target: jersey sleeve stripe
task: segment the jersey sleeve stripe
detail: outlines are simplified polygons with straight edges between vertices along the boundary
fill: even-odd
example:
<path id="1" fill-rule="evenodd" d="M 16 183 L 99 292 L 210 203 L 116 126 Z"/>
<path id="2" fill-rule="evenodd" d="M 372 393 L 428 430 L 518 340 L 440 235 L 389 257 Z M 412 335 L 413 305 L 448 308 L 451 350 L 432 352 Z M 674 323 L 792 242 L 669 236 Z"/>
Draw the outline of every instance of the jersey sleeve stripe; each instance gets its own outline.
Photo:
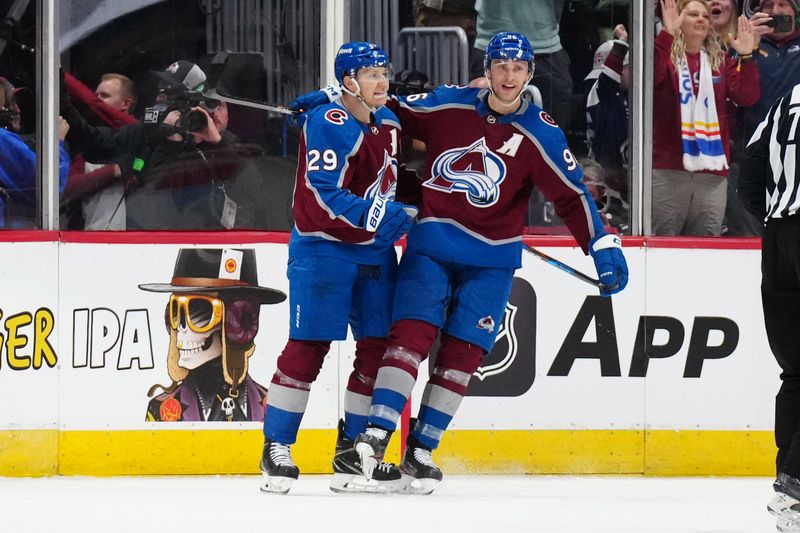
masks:
<path id="1" fill-rule="evenodd" d="M 476 110 L 476 105 L 450 103 L 440 104 L 431 106 L 415 105 L 408 105 L 405 101 L 401 100 L 399 105 L 403 108 L 411 112 L 425 113 L 429 113 L 446 109 L 457 109 Z"/>
<path id="2" fill-rule="evenodd" d="M 562 182 L 566 186 L 575 192 L 580 198 L 583 209 L 589 236 L 590 238 L 594 238 L 596 234 L 596 229 L 594 223 L 594 218 L 592 215 L 592 211 L 584 191 L 564 174 L 559 166 L 554 163 L 535 136 L 517 122 L 512 125 L 522 132 L 536 147 L 543 159 L 553 172 Z"/>
<path id="3" fill-rule="evenodd" d="M 522 241 L 522 236 L 516 236 L 505 239 L 491 239 L 472 230 L 454 220 L 449 218 L 431 217 L 425 217 L 417 221 L 416 224 L 435 223 L 442 223 L 451 225 L 475 239 L 493 246 L 503 245 Z"/>

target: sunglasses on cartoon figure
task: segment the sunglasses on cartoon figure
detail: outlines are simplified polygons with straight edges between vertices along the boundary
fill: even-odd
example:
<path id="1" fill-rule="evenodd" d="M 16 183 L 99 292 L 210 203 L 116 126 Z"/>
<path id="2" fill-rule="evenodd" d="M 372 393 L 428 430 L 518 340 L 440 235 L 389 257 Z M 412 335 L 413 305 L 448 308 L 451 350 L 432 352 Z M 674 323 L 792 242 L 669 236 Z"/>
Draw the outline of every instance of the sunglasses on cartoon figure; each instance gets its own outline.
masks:
<path id="1" fill-rule="evenodd" d="M 172 294 L 167 305 L 166 316 L 167 325 L 176 330 L 180 327 L 187 327 L 197 333 L 205 333 L 211 330 L 220 323 L 224 315 L 224 304 L 222 300 L 213 296 L 198 294 Z"/>

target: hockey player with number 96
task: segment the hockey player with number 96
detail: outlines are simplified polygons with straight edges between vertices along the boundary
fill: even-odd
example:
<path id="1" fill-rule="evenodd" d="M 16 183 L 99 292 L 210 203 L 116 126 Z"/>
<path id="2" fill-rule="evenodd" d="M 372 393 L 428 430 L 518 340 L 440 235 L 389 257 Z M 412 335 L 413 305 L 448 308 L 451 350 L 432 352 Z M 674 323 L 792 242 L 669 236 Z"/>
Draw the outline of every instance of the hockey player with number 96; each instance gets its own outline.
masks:
<path id="1" fill-rule="evenodd" d="M 389 492 L 402 478 L 396 466 L 381 462 L 370 480 L 364 480 L 353 441 L 366 428 L 373 382 L 386 347 L 397 265 L 394 243 L 410 228 L 417 210 L 394 201 L 398 174 L 396 159 L 400 126 L 396 116 L 385 107 L 390 76 L 389 55 L 374 43 L 352 42 L 341 46 L 335 59 L 335 74 L 344 94 L 334 102 L 316 108 L 306 116 L 300 140 L 293 208 L 295 225 L 291 233 L 287 274 L 290 284 L 290 337 L 279 359 L 269 390 L 264 426 L 265 439 L 260 466 L 265 479 L 262 491 L 286 494 L 300 473 L 292 458 L 290 448 L 295 442 L 311 389 L 333 340 L 346 339 L 348 323 L 356 340 L 356 356 L 344 399 L 345 418 L 339 424 L 331 490 L 338 492 Z"/>
<path id="2" fill-rule="evenodd" d="M 626 288 L 628 271 L 619 236 L 606 234 L 595 203 L 582 181 L 582 170 L 567 145 L 563 132 L 547 113 L 522 96 L 534 73 L 534 52 L 527 38 L 519 33 L 502 32 L 492 37 L 485 52 L 484 67 L 489 89 L 443 86 L 428 93 L 399 97 L 387 104 L 399 117 L 405 134 L 427 145 L 421 212 L 409 232 L 398 273 L 388 346 L 374 385 L 367 430 L 355 439 L 365 478 L 381 473 L 383 454 L 414 386 L 420 364 L 425 360 L 439 332 L 441 340 L 435 364 L 423 393 L 419 413 L 409 435 L 400 468 L 403 475 L 402 490 L 415 493 L 431 493 L 444 476 L 431 458 L 460 404 L 474 372 L 494 344 L 510 294 L 514 271 L 521 266 L 522 236 L 529 199 L 534 185 L 546 195 L 585 253 L 592 255 L 601 283 L 601 295 L 609 296 Z M 319 90 L 296 99 L 289 107 L 309 109 L 328 101 L 330 94 Z"/>

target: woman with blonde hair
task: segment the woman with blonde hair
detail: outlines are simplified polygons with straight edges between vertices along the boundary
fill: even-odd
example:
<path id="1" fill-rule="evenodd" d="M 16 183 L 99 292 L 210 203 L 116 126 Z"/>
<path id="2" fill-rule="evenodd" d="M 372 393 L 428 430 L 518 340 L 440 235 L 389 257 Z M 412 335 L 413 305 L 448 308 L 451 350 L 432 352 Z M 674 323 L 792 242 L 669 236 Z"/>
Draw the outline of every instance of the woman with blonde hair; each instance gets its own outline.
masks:
<path id="1" fill-rule="evenodd" d="M 723 51 L 720 37 L 712 26 L 709 6 L 705 0 L 661 0 L 663 27 L 655 41 L 654 74 L 654 109 L 659 111 L 653 114 L 653 147 L 652 228 L 655 235 L 720 235 L 727 197 L 726 177 L 730 155 L 728 118 L 725 99 L 730 98 L 736 105 L 747 106 L 755 104 L 760 96 L 758 71 L 751 57 L 755 39 L 750 22 L 743 15 L 737 18 L 737 36 L 730 35 L 730 45 L 740 56 L 734 59 Z"/>
<path id="2" fill-rule="evenodd" d="M 736 35 L 738 24 L 738 10 L 735 0 L 712 0 L 707 3 L 710 11 L 710 20 L 712 28 L 716 31 L 720 38 L 723 48 L 727 50 L 730 48 L 730 39 Z"/>

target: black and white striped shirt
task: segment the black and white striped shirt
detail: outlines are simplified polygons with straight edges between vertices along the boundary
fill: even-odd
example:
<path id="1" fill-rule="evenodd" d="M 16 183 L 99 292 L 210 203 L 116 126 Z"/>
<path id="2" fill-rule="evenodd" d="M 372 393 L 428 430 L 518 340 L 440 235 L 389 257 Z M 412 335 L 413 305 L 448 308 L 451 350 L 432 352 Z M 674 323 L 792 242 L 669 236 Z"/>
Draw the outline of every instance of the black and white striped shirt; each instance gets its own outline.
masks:
<path id="1" fill-rule="evenodd" d="M 766 116 L 754 132 L 745 150 L 739 181 L 739 194 L 745 207 L 754 214 L 766 221 L 772 218 L 785 218 L 796 214 L 800 208 L 800 178 L 797 174 L 797 170 L 800 166 L 800 152 L 797 147 L 800 140 L 800 84 L 796 84 L 789 93 L 773 104 Z"/>

